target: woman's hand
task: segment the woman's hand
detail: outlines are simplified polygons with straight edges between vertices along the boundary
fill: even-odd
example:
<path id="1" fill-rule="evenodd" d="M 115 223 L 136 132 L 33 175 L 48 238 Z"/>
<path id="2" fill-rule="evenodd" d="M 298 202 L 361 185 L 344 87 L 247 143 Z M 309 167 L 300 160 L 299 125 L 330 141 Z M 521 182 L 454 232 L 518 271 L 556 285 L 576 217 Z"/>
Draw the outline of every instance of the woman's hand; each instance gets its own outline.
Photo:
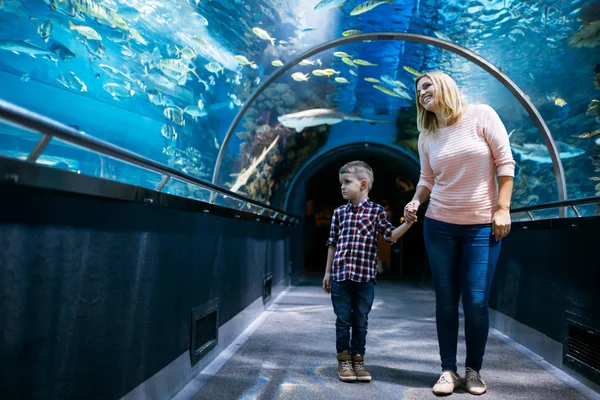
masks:
<path id="1" fill-rule="evenodd" d="M 420 205 L 420 202 L 417 200 L 412 200 L 411 202 L 407 203 L 405 207 L 404 208 L 404 217 L 407 222 L 411 224 L 416 222 L 417 220 L 417 212 Z"/>
<path id="2" fill-rule="evenodd" d="M 510 232 L 511 228 L 511 223 L 510 214 L 508 210 L 502 209 L 498 209 L 495 213 L 493 217 L 492 223 L 492 227 L 493 233 L 497 241 L 502 238 L 507 236 Z"/>

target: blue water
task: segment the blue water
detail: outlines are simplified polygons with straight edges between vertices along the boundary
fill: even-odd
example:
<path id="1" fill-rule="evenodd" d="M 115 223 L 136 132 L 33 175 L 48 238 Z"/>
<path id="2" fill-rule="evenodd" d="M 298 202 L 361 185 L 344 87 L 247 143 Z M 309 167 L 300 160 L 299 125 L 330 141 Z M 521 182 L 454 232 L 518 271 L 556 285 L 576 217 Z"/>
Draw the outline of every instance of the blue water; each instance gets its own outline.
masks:
<path id="1" fill-rule="evenodd" d="M 583 139 L 572 137 L 600 129 L 594 112 L 586 114 L 591 101 L 598 98 L 594 67 L 599 61 L 600 21 L 597 1 L 516 1 L 512 0 L 450 1 L 394 1 L 353 17 L 350 13 L 361 1 L 348 0 L 341 7 L 313 9 L 319 1 L 174 0 L 170 1 L 2 0 L 0 10 L 0 98 L 73 126 L 89 134 L 210 182 L 214 164 L 230 123 L 253 91 L 279 67 L 271 64 L 276 60 L 286 63 L 315 46 L 340 37 L 347 30 L 367 32 L 391 31 L 417 33 L 449 40 L 474 52 L 498 67 L 527 94 L 547 123 L 556 141 L 568 150 L 563 160 L 570 198 L 600 195 L 598 159 L 597 136 Z M 544 143 L 533 122 L 513 95 L 477 66 L 449 52 L 433 46 L 401 41 L 377 41 L 346 44 L 316 55 L 285 73 L 251 105 L 225 150 L 218 183 L 268 204 L 282 190 L 307 159 L 334 145 L 368 140 L 406 147 L 416 136 L 407 134 L 401 140 L 391 131 L 414 132 L 414 121 L 407 120 L 406 126 L 342 122 L 336 125 L 310 128 L 299 133 L 279 125 L 277 116 L 313 108 L 329 108 L 367 118 L 394 121 L 401 110 L 414 111 L 413 72 L 441 69 L 455 78 L 467 101 L 489 103 L 499 112 L 515 145 Z M 161 177 L 54 141 L 44 155 L 66 160 L 52 166 L 154 188 Z M 542 203 L 558 199 L 553 167 L 542 158 L 533 161 L 515 153 L 518 169 L 513 202 L 515 206 Z M 4 126 L 0 127 L 0 154 L 24 158 L 35 144 L 34 137 Z M 202 199 L 204 194 L 175 181 L 165 188 L 171 193 Z M 377 66 L 350 66 L 332 53 L 341 51 Z M 9 51 L 13 44 L 36 45 L 35 57 Z M 397 81 L 405 85 L 406 98 L 387 94 L 373 87 L 399 88 Z M 314 75 L 313 70 L 334 69 L 331 77 Z M 587 39 L 575 41 L 583 25 L 589 32 Z M 237 55 L 245 57 L 253 65 L 242 65 Z M 253 28 L 261 28 L 269 37 L 260 37 Z M 298 73 L 308 79 L 296 81 L 291 76 Z M 247 170 L 257 160 L 256 170 Z M 379 84 L 364 78 L 379 79 Z"/>

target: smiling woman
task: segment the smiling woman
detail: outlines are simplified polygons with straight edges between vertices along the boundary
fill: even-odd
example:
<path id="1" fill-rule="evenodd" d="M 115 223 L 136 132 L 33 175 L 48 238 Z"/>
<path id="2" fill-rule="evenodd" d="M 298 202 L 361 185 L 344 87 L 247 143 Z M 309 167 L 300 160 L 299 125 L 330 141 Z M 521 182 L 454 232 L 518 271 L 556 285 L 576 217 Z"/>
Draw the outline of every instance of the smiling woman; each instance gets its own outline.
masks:
<path id="1" fill-rule="evenodd" d="M 462 292 L 465 322 L 467 354 L 466 367 L 466 390 L 473 394 L 483 394 L 487 389 L 479 373 L 482 365 L 489 328 L 488 306 L 489 292 L 500 250 L 500 240 L 510 232 L 510 208 L 515 164 L 512 155 L 507 131 L 495 111 L 489 105 L 465 105 L 455 81 L 444 72 L 431 72 L 419 76 L 416 80 L 417 103 L 421 175 L 413 200 L 405 206 L 405 219 L 416 223 L 418 207 L 427 199 L 431 199 L 425 216 L 424 229 L 425 244 L 432 271 L 436 295 L 436 312 L 437 332 L 443 373 L 432 389 L 436 395 L 450 394 L 460 386 L 460 378 L 457 373 L 456 354 L 458 335 L 458 301 Z M 497 189 L 496 178 L 500 183 Z"/>

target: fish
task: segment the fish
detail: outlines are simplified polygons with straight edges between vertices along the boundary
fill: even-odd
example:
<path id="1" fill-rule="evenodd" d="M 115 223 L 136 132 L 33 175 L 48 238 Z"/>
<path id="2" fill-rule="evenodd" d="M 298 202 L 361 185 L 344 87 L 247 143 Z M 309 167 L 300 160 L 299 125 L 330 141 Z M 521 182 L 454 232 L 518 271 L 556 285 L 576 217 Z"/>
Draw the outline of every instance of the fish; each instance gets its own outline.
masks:
<path id="1" fill-rule="evenodd" d="M 331 109 L 319 108 L 321 109 L 311 109 L 289 114 L 282 115 L 277 118 L 282 125 L 288 128 L 294 129 L 298 132 L 302 132 L 305 128 L 318 126 L 326 124 L 331 125 L 337 124 L 343 121 L 368 122 L 372 124 L 377 123 L 394 123 L 392 121 L 368 119 L 344 113 Z"/>
<path id="2" fill-rule="evenodd" d="M 311 60 L 305 59 L 304 59 L 299 62 L 299 65 L 304 66 L 310 65 L 314 65 L 315 63 L 316 62 Z"/>
<path id="3" fill-rule="evenodd" d="M 79 78 L 71 71 L 68 73 L 61 74 L 57 80 L 64 86 L 67 88 L 73 89 L 80 92 L 87 92 L 87 87 L 83 81 Z"/>
<path id="4" fill-rule="evenodd" d="M 177 133 L 175 129 L 172 125 L 166 124 L 164 124 L 161 129 L 161 133 L 163 137 L 164 137 L 168 140 L 176 140 L 177 138 Z"/>
<path id="5" fill-rule="evenodd" d="M 346 78 L 342 77 L 336 77 L 334 80 L 339 83 L 350 83 Z"/>
<path id="6" fill-rule="evenodd" d="M 327 69 L 322 70 L 328 77 L 334 74 L 339 75 L 340 73 L 340 72 L 335 70 L 331 68 L 327 68 Z"/>
<path id="7" fill-rule="evenodd" d="M 403 66 L 404 69 L 411 74 L 417 77 L 420 76 L 420 73 L 413 68 L 407 66 Z"/>
<path id="8" fill-rule="evenodd" d="M 342 58 L 346 57 L 348 58 L 352 58 L 353 56 L 348 54 L 348 53 L 341 51 L 337 51 L 333 53 L 333 56 Z"/>
<path id="9" fill-rule="evenodd" d="M 250 67 L 254 69 L 258 68 L 256 64 L 252 61 L 249 61 L 245 56 L 241 55 L 237 55 L 233 57 L 239 64 L 244 66 L 247 65 L 252 66 Z"/>
<path id="10" fill-rule="evenodd" d="M 205 65 L 205 67 L 209 72 L 214 73 L 215 73 L 217 76 L 220 71 L 223 75 L 224 73 L 224 68 L 222 65 L 215 61 L 212 61 Z"/>
<path id="11" fill-rule="evenodd" d="M 301 72 L 297 72 L 291 75 L 292 77 L 295 81 L 308 81 L 309 77 L 309 75 L 307 74 L 302 74 Z"/>
<path id="12" fill-rule="evenodd" d="M 600 135 L 600 129 L 590 132 L 588 132 L 578 135 L 570 135 L 573 137 L 579 139 L 585 139 L 590 138 L 595 136 Z"/>
<path id="13" fill-rule="evenodd" d="M 37 55 L 48 56 L 52 53 L 47 50 L 29 42 L 25 40 L 0 40 L 0 49 L 10 51 L 16 54 L 26 54 L 34 58 Z"/>
<path id="14" fill-rule="evenodd" d="M 39 26 L 37 32 L 42 40 L 47 43 L 49 40 L 51 36 L 53 27 L 52 22 L 52 20 L 48 20 L 40 25 Z"/>
<path id="15" fill-rule="evenodd" d="M 328 9 L 332 8 L 341 7 L 345 4 L 346 0 L 321 0 L 315 5 L 314 10 L 323 9 Z"/>
<path id="16" fill-rule="evenodd" d="M 253 33 L 261 39 L 270 41 L 273 46 L 275 45 L 275 38 L 273 38 L 264 30 L 260 28 L 256 27 L 252 28 Z"/>
<path id="17" fill-rule="evenodd" d="M 555 95 L 551 94 L 546 94 L 546 98 L 550 101 L 553 101 L 556 106 L 561 107 L 563 107 L 568 104 L 567 103 L 564 99 Z"/>
<path id="18" fill-rule="evenodd" d="M 108 83 L 103 85 L 103 89 L 107 92 L 112 96 L 114 100 L 118 101 L 122 98 L 132 97 L 136 93 L 131 87 L 130 83 L 128 82 L 122 85 L 115 83 Z"/>
<path id="19" fill-rule="evenodd" d="M 553 163 L 548 150 L 545 144 L 524 143 L 523 145 L 511 144 L 511 147 L 514 152 L 521 156 L 521 160 L 529 160 L 537 163 L 544 164 Z M 567 159 L 576 157 L 584 154 L 585 151 L 560 141 L 556 141 L 555 143 L 561 159 Z"/>
<path id="20" fill-rule="evenodd" d="M 342 32 L 342 36 L 347 37 L 359 34 L 362 32 L 360 30 L 356 30 L 352 29 L 354 30 L 347 30 Z"/>
<path id="21" fill-rule="evenodd" d="M 379 85 L 373 85 L 373 88 L 377 89 L 386 94 L 395 97 L 399 97 L 399 98 L 403 97 L 399 94 L 383 86 Z"/>
<path id="22" fill-rule="evenodd" d="M 76 25 L 71 21 L 69 21 L 69 24 L 70 30 L 75 30 L 89 40 L 102 40 L 101 36 L 97 31 L 90 27 L 81 25 Z"/>
<path id="23" fill-rule="evenodd" d="M 365 66 L 378 66 L 378 64 L 374 64 L 364 60 L 360 59 L 354 59 L 353 62 L 358 65 Z"/>
<path id="24" fill-rule="evenodd" d="M 356 66 L 352 60 L 350 58 L 346 57 L 342 57 L 341 61 L 348 65 L 352 67 L 356 67 Z"/>
<path id="25" fill-rule="evenodd" d="M 445 40 L 451 42 L 451 39 L 446 35 L 439 30 L 434 30 L 433 32 L 435 36 L 443 40 Z"/>
<path id="26" fill-rule="evenodd" d="M 390 0 L 369 0 L 356 6 L 350 13 L 351 16 L 353 16 L 361 14 L 369 11 L 380 5 L 387 3 L 390 4 L 395 4 Z"/>
<path id="27" fill-rule="evenodd" d="M 280 60 L 275 60 L 271 62 L 271 66 L 272 65 L 276 67 L 280 67 L 284 65 Z"/>

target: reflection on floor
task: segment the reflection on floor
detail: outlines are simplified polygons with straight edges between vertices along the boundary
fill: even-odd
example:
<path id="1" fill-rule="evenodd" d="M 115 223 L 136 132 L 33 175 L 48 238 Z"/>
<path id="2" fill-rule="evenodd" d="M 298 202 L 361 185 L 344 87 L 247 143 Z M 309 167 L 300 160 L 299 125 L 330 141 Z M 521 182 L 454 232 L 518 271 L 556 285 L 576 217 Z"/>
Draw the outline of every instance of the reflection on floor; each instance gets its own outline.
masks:
<path id="1" fill-rule="evenodd" d="M 434 315 L 434 296 L 430 290 L 419 285 L 380 281 L 376 287 L 375 303 L 369 319 L 365 365 L 374 377 L 372 383 L 342 383 L 337 376 L 337 363 L 335 355 L 335 320 L 330 299 L 318 286 L 293 286 L 272 304 L 263 323 L 218 372 L 206 382 L 193 399 L 295 399 L 434 399 L 431 389 L 439 375 L 440 365 Z M 542 368 L 529 358 L 490 333 L 482 373 L 489 390 L 483 397 L 490 399 L 581 399 L 586 398 Z M 465 354 L 462 313 L 458 350 L 459 372 L 463 377 Z M 463 389 L 453 393 L 452 398 L 474 398 Z"/>

